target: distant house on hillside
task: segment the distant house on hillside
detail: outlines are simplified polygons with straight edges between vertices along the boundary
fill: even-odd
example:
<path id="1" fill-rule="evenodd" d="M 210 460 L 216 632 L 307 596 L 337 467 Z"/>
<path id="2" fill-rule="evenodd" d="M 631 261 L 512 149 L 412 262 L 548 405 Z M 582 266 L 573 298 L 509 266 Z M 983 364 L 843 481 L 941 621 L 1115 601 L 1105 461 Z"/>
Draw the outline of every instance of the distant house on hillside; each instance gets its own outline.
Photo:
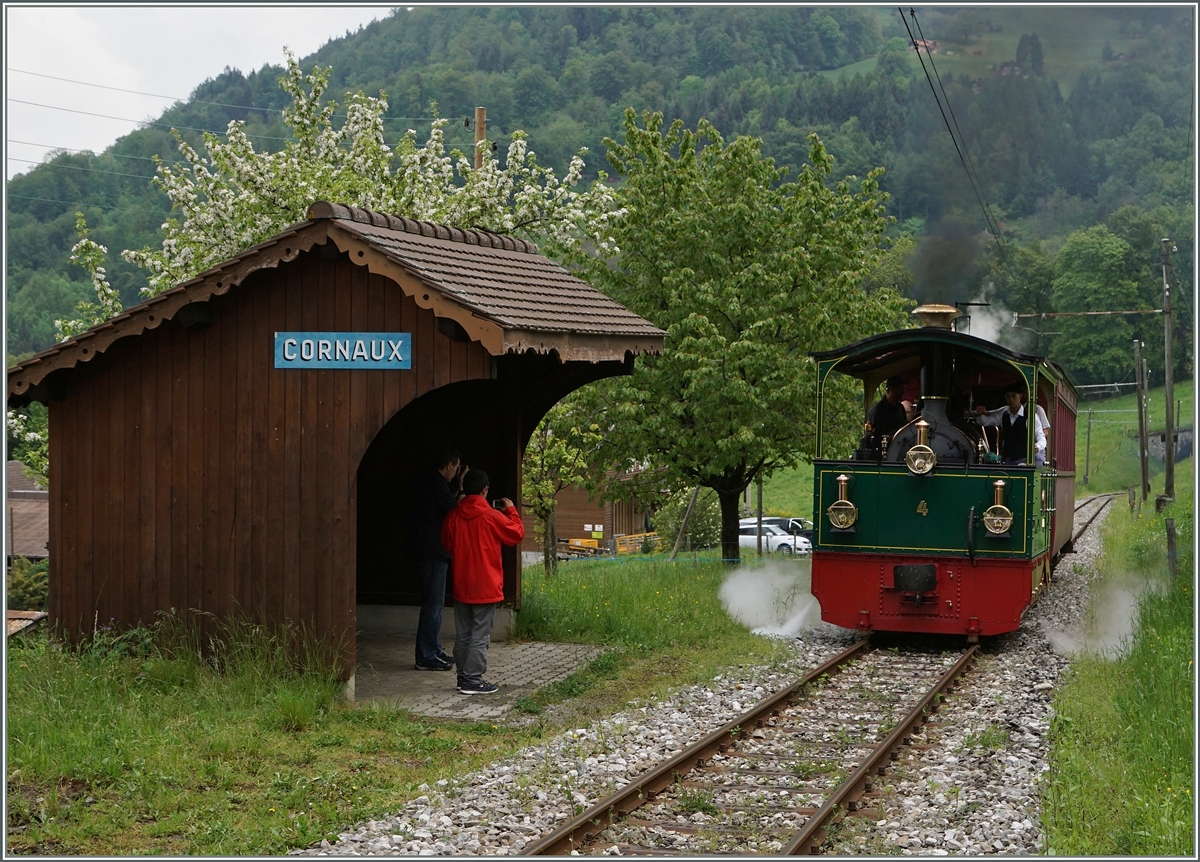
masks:
<path id="1" fill-rule="evenodd" d="M 923 50 L 928 54 L 938 53 L 939 49 L 939 43 L 935 40 L 918 39 L 913 42 L 914 50 L 919 51 Z"/>
<path id="2" fill-rule="evenodd" d="M 6 475 L 7 496 L 4 517 L 4 533 L 8 562 L 15 556 L 21 556 L 36 560 L 48 557 L 49 523 L 49 492 L 37 488 L 36 484 L 25 475 L 23 462 L 12 460 L 7 462 Z"/>

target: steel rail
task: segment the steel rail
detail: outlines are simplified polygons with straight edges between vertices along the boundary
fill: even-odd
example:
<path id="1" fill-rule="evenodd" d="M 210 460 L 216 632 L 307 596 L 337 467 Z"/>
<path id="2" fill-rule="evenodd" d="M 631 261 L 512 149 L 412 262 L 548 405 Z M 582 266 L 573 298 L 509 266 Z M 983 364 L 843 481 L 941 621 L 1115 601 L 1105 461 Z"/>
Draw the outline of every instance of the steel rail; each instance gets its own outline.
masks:
<path id="1" fill-rule="evenodd" d="M 1072 538 L 1072 545 L 1079 539 L 1092 523 L 1107 507 L 1118 494 L 1108 496 L 1108 498 L 1075 534 Z"/>
<path id="2" fill-rule="evenodd" d="M 1085 499 L 1076 505 L 1074 511 L 1077 512 L 1082 508 L 1104 497 L 1113 498 L 1111 497 L 1120 496 L 1123 492 L 1112 492 L 1104 494 L 1098 494 Z"/>
<path id="3" fill-rule="evenodd" d="M 892 754 L 926 719 L 928 714 L 936 710 L 940 695 L 961 675 L 977 654 L 979 647 L 977 643 L 969 647 L 953 666 L 945 673 L 920 702 L 874 750 L 827 800 L 806 823 L 804 827 L 780 851 L 781 855 L 810 855 L 825 835 L 825 829 L 835 818 L 842 808 L 857 801 L 871 782 L 873 775 L 883 769 L 892 759 Z"/>
<path id="4" fill-rule="evenodd" d="M 659 792 L 671 786 L 678 777 L 688 772 L 702 761 L 731 746 L 742 731 L 759 724 L 778 711 L 807 685 L 850 661 L 870 645 L 864 638 L 819 666 L 798 682 L 781 690 L 762 701 L 752 709 L 687 748 L 658 767 L 598 803 L 524 850 L 520 855 L 567 855 L 589 837 L 596 835 L 643 804 Z"/>

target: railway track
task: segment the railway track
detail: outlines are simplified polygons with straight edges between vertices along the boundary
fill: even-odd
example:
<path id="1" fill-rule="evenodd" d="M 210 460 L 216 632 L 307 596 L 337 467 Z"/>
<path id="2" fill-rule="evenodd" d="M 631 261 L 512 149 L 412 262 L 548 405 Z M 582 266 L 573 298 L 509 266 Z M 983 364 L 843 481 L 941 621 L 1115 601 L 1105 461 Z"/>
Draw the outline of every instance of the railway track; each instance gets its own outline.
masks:
<path id="1" fill-rule="evenodd" d="M 1102 501 L 1091 514 L 1087 521 L 1079 528 L 1072 538 L 1072 545 L 1077 541 L 1111 502 L 1116 497 L 1121 495 L 1121 492 L 1096 495 L 1080 502 L 1075 506 L 1074 513 L 1079 513 L 1081 509 L 1098 502 Z"/>
<path id="2" fill-rule="evenodd" d="M 921 727 L 957 678 L 971 665 L 979 646 L 955 653 L 909 652 L 875 649 L 864 639 L 820 666 L 801 681 L 782 690 L 525 849 L 524 855 L 606 854 L 637 855 L 757 854 L 796 855 L 815 853 L 831 824 L 848 810 L 869 809 L 873 783 L 907 744 L 920 745 Z"/>

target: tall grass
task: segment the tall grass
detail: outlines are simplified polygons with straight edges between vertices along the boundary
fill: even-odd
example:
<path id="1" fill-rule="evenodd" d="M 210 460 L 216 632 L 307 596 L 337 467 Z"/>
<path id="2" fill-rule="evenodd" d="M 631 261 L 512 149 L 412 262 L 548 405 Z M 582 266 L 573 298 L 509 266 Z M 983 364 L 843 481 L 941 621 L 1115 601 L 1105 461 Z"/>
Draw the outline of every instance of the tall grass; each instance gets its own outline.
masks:
<path id="1" fill-rule="evenodd" d="M 1044 813 L 1050 849 L 1061 855 L 1193 855 L 1195 851 L 1193 783 L 1194 779 L 1194 610 L 1192 468 L 1191 460 L 1179 464 L 1177 502 L 1162 517 L 1145 511 L 1138 518 L 1119 508 L 1109 515 L 1104 530 L 1105 550 L 1099 563 L 1103 577 L 1131 571 L 1146 575 L 1156 588 L 1147 590 L 1138 602 L 1135 632 L 1117 660 L 1085 655 L 1073 661 L 1071 680 L 1055 696 L 1056 717 L 1051 728 L 1051 771 Z M 1174 516 L 1178 530 L 1179 576 L 1172 580 L 1167 574 L 1164 520 Z"/>
<path id="2" fill-rule="evenodd" d="M 211 637 L 203 638 L 200 622 L 194 615 L 164 614 L 154 626 L 124 631 L 101 625 L 89 641 L 74 647 L 53 636 L 24 638 L 9 650 L 7 668 L 9 827 L 20 826 L 24 839 L 38 834 L 53 847 L 76 849 L 75 838 L 47 838 L 83 815 L 74 796 L 107 797 L 121 801 L 117 808 L 152 819 L 164 811 L 178 813 L 182 801 L 196 785 L 231 791 L 239 780 L 227 760 L 259 755 L 270 732 L 303 730 L 318 714 L 328 711 L 341 692 L 336 663 L 322 644 L 295 627 L 267 627 L 244 620 L 210 620 Z M 200 843 L 192 852 L 230 851 L 235 845 Z"/>
<path id="3" fill-rule="evenodd" d="M 664 557 L 570 562 L 560 566 L 555 577 L 526 576 L 523 580 L 522 606 L 517 618 L 516 635 L 523 639 L 591 643 L 643 649 L 661 649 L 674 646 L 698 646 L 747 635 L 745 628 L 730 618 L 721 605 L 717 592 L 728 570 L 716 557 L 671 561 Z"/>
<path id="4" fill-rule="evenodd" d="M 390 815 L 439 779 L 457 776 L 504 757 L 559 726 L 621 709 L 631 698 L 652 697 L 684 685 L 706 682 L 723 666 L 786 656 L 779 644 L 753 635 L 726 616 L 716 595 L 726 569 L 718 560 L 668 562 L 638 557 L 636 562 L 571 562 L 549 582 L 534 572 L 527 576 L 521 635 L 611 645 L 585 669 L 517 703 L 523 712 L 539 713 L 548 704 L 571 698 L 569 709 L 521 727 L 423 719 L 382 704 L 346 704 L 338 698 L 340 683 L 323 646 L 296 629 L 270 629 L 241 621 L 198 620 L 177 615 L 163 618 L 156 626 L 123 633 L 101 626 L 92 642 L 75 649 L 49 636 L 28 638 L 8 650 L 8 851 L 60 855 L 275 855 L 334 836 L 350 824 Z"/>

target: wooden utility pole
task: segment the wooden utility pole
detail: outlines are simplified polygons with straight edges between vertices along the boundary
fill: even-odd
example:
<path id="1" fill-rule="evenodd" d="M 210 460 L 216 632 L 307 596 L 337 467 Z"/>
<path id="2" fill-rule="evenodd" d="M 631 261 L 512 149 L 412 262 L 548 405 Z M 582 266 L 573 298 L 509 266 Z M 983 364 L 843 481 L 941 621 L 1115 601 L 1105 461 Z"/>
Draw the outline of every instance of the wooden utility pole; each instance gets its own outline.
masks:
<path id="1" fill-rule="evenodd" d="M 1133 342 L 1137 388 L 1137 400 L 1139 435 L 1139 456 L 1141 475 L 1141 498 L 1144 502 L 1149 494 L 1150 488 L 1148 466 L 1148 446 L 1146 416 L 1146 387 L 1145 370 L 1141 353 L 1142 342 L 1136 339 Z"/>
<path id="2" fill-rule="evenodd" d="M 763 509 L 762 504 L 763 484 L 763 480 L 760 474 L 757 478 L 757 551 L 759 557 L 762 557 L 763 547 L 762 523 Z"/>
<path id="3" fill-rule="evenodd" d="M 1165 502 L 1173 502 L 1175 495 L 1174 469 L 1175 453 L 1173 380 L 1172 321 L 1170 291 L 1171 261 L 1170 262 L 1171 241 L 1168 237 L 1161 240 L 1164 299 L 1163 309 L 1164 325 L 1165 422 L 1165 455 L 1164 492 Z"/>
<path id="4" fill-rule="evenodd" d="M 1085 469 L 1083 479 L 1083 483 L 1085 486 L 1089 484 L 1090 464 L 1090 441 L 1094 409 L 1089 408 L 1088 413 L 1088 419 L 1086 443 L 1085 456 Z"/>
<path id="5" fill-rule="evenodd" d="M 486 107 L 479 106 L 475 109 L 474 132 L 475 149 L 474 166 L 476 170 L 481 169 L 483 164 L 483 151 L 480 145 L 486 138 Z"/>
<path id="6" fill-rule="evenodd" d="M 684 536 L 687 530 L 691 515 L 701 487 L 697 486 L 693 492 L 683 517 L 670 557 L 671 561 L 675 559 L 680 548 Z"/>

